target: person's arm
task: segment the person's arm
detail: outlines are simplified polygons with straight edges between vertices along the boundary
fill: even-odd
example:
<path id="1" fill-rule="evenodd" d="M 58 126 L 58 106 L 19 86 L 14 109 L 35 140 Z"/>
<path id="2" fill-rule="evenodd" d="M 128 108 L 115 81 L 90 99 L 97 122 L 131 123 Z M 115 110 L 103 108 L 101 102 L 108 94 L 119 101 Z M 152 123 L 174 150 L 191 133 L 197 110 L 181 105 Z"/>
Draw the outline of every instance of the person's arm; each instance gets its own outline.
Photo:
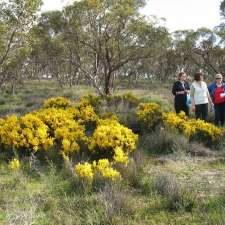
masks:
<path id="1" fill-rule="evenodd" d="M 212 106 L 213 104 L 213 102 L 209 93 L 208 89 L 207 88 L 207 93 L 208 101 L 209 101 Z"/>
<path id="2" fill-rule="evenodd" d="M 175 95 L 176 95 L 176 81 L 173 85 L 172 90 L 172 94 Z"/>
<path id="3" fill-rule="evenodd" d="M 210 84 L 208 87 L 208 91 L 211 98 L 212 100 L 213 94 L 213 84 Z"/>
<path id="4" fill-rule="evenodd" d="M 178 91 L 178 84 L 176 81 L 173 86 L 172 91 L 173 95 L 185 94 L 184 93 L 186 92 L 184 91 Z"/>
<path id="5" fill-rule="evenodd" d="M 194 96 L 195 90 L 193 85 L 191 85 L 190 90 L 190 95 L 192 103 L 192 108 L 194 112 L 195 109 L 195 103 Z"/>
<path id="6" fill-rule="evenodd" d="M 223 94 L 222 92 L 220 96 L 223 98 L 225 97 L 225 84 L 223 84 Z"/>
<path id="7" fill-rule="evenodd" d="M 186 82 L 185 89 L 185 91 L 188 95 L 190 92 L 190 88 L 189 83 Z"/>

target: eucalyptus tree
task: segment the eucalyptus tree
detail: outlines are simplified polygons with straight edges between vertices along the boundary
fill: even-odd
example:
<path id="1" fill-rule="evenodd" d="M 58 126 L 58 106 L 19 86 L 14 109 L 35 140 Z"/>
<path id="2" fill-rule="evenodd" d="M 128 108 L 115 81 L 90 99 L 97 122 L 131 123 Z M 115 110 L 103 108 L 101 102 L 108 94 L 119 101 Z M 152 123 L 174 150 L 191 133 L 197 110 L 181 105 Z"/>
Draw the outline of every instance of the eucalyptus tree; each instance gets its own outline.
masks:
<path id="1" fill-rule="evenodd" d="M 221 15 L 225 18 L 225 0 L 223 0 L 222 2 L 221 0 L 220 7 L 220 11 Z"/>
<path id="2" fill-rule="evenodd" d="M 140 0 L 82 0 L 76 2 L 72 5 L 65 8 L 63 12 L 64 21 L 67 21 L 67 25 L 64 27 L 63 38 L 65 44 L 70 50 L 72 65 L 73 63 L 77 76 L 83 77 L 87 80 L 97 89 L 99 93 L 108 95 L 114 87 L 116 77 L 122 69 L 129 65 L 134 68 L 143 60 L 154 58 L 163 46 L 163 38 L 167 37 L 168 32 L 160 27 L 156 27 L 143 16 L 139 13 L 140 8 L 144 6 L 144 2 Z"/>
<path id="3" fill-rule="evenodd" d="M 22 75 L 25 60 L 29 53 L 29 44 L 30 38 L 29 31 L 35 22 L 38 10 L 41 4 L 41 0 L 3 0 L 0 4 L 0 67 L 0 88 L 6 81 L 14 81 L 19 79 Z"/>
<path id="4" fill-rule="evenodd" d="M 206 75 L 210 77 L 216 73 L 222 72 L 224 67 L 223 65 L 224 59 L 224 48 L 221 44 L 221 39 L 218 34 L 218 33 L 213 30 L 206 28 L 201 28 L 195 31 L 191 30 L 177 31 L 173 34 L 173 44 L 172 51 L 174 54 L 173 59 L 169 62 L 177 65 L 177 72 L 182 68 L 187 72 L 191 74 L 199 70 L 205 71 Z"/>
<path id="5" fill-rule="evenodd" d="M 67 62 L 64 52 L 65 52 L 65 47 L 64 42 L 61 37 L 62 37 L 62 28 L 64 25 L 62 19 L 62 11 L 49 11 L 51 12 L 46 12 L 41 15 L 36 26 L 33 27 L 30 33 L 32 37 L 31 46 L 31 53 L 29 57 L 30 73 L 34 78 L 38 78 L 40 79 L 45 77 L 50 78 L 56 78 L 61 86 L 66 82 L 63 79 L 64 71 L 63 69 Z"/>

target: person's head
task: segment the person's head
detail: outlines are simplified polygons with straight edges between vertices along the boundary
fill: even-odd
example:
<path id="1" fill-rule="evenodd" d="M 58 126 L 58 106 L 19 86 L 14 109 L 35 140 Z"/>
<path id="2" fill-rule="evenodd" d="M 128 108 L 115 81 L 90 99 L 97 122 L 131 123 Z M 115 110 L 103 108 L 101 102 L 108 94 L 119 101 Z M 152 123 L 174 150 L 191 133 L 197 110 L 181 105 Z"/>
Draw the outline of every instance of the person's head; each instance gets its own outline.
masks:
<path id="1" fill-rule="evenodd" d="M 221 84 L 223 80 L 223 76 L 220 74 L 216 74 L 215 77 L 215 81 L 217 84 Z"/>
<path id="2" fill-rule="evenodd" d="M 180 81 L 184 81 L 188 78 L 187 77 L 186 73 L 182 72 L 181 71 L 178 75 L 179 82 Z"/>
<path id="3" fill-rule="evenodd" d="M 194 80 L 198 82 L 201 81 L 203 81 L 203 73 L 201 72 L 197 72 L 194 77 Z"/>

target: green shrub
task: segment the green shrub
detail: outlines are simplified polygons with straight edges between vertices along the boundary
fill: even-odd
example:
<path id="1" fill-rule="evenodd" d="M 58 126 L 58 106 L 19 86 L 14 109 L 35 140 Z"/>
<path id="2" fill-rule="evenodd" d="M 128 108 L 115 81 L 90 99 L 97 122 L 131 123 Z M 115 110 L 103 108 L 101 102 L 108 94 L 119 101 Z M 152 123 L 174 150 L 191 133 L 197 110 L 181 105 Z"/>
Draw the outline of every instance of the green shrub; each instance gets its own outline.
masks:
<path id="1" fill-rule="evenodd" d="M 130 187 L 138 190 L 144 193 L 148 194 L 152 188 L 151 178 L 150 180 L 148 176 L 147 177 L 144 170 L 145 166 L 148 162 L 146 154 L 143 152 L 144 151 L 140 149 L 136 151 L 131 155 L 131 159 L 128 165 L 126 166 L 119 164 L 121 165 L 117 165 L 118 172 L 119 170 L 121 174 L 125 183 L 127 183 Z"/>
<path id="2" fill-rule="evenodd" d="M 162 130 L 149 134 L 147 134 L 141 137 L 139 142 L 146 152 L 153 154 L 164 154 L 179 153 L 186 152 L 188 148 L 189 144 L 188 139 L 185 137 L 167 130 Z"/>
<path id="3" fill-rule="evenodd" d="M 181 186 L 181 185 L 174 176 L 168 173 L 164 173 L 156 177 L 155 183 L 155 187 L 158 193 L 165 197 L 167 199 L 167 203 L 166 204 L 168 209 L 171 210 L 183 210 L 189 212 L 191 212 L 197 205 L 197 197 L 196 193 L 192 190 L 189 189 L 184 186 Z"/>
<path id="4" fill-rule="evenodd" d="M 2 98 L 0 98 L 0 105 L 5 105 L 6 104 L 6 100 Z"/>
<path id="5" fill-rule="evenodd" d="M 170 104 L 172 103 L 168 101 L 157 95 L 152 96 L 142 97 L 138 100 L 142 103 L 148 103 L 150 102 L 155 103 L 159 105 L 164 109 L 162 110 L 169 111 L 173 110 L 173 104 Z"/>
<path id="6" fill-rule="evenodd" d="M 92 106 L 95 110 L 98 113 L 102 112 L 101 111 L 102 106 L 103 108 L 103 98 L 102 98 L 98 96 L 89 94 L 90 95 L 85 96 L 80 99 L 80 102 L 85 102 Z"/>
<path id="7" fill-rule="evenodd" d="M 100 202 L 103 204 L 105 213 L 105 222 L 106 220 L 108 224 L 112 223 L 114 217 L 118 217 L 122 212 L 122 211 L 126 209 L 127 199 L 128 198 L 126 193 L 121 185 L 112 183 L 107 183 L 102 189 L 100 192 Z"/>
<path id="8" fill-rule="evenodd" d="M 35 105 L 36 104 L 33 100 L 32 102 L 28 102 L 24 105 L 27 107 L 31 107 Z"/>
<path id="9" fill-rule="evenodd" d="M 122 95 L 117 95 L 107 96 L 106 98 L 107 104 L 109 107 L 113 106 L 117 108 L 121 105 L 123 105 L 123 109 L 124 108 L 128 109 L 137 107 L 139 103 L 139 99 L 135 97 L 135 96 L 130 93 L 126 93 Z"/>

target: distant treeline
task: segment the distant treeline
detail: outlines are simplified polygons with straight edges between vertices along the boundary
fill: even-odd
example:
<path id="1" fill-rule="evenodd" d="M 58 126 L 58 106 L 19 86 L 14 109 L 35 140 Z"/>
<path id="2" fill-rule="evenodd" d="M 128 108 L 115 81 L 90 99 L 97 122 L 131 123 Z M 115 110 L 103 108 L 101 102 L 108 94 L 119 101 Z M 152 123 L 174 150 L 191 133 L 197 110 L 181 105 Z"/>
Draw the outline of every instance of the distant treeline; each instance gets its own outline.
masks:
<path id="1" fill-rule="evenodd" d="M 223 22 L 213 29 L 203 28 L 196 30 L 179 30 L 170 34 L 166 27 L 162 26 L 159 19 L 153 18 L 147 18 L 140 14 L 140 9 L 146 5 L 144 0 L 85 0 L 77 1 L 60 11 L 51 11 L 40 14 L 41 0 L 33 0 L 9 1 L 3 0 L 0 4 L 0 87 L 10 83 L 14 89 L 17 84 L 22 82 L 26 79 L 41 79 L 45 78 L 57 80 L 61 86 L 66 85 L 77 85 L 84 83 L 95 87 L 100 95 L 109 94 L 115 89 L 116 80 L 127 79 L 131 85 L 140 78 L 165 80 L 173 79 L 180 70 L 185 70 L 189 75 L 201 69 L 209 78 L 216 73 L 225 73 L 225 26 Z M 225 0 L 220 5 L 220 12 L 223 18 L 225 17 Z"/>

